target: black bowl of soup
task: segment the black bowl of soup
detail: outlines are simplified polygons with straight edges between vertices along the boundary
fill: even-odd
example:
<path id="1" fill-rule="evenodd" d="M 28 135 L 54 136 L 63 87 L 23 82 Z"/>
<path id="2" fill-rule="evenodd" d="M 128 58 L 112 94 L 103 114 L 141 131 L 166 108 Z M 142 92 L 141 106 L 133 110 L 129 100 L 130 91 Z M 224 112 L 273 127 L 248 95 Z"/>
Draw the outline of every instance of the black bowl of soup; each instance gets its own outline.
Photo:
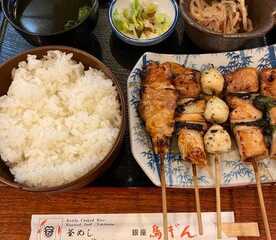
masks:
<path id="1" fill-rule="evenodd" d="M 99 3 L 98 0 L 2 0 L 2 9 L 5 16 L 9 22 L 27 41 L 36 46 L 54 44 L 68 43 L 69 41 L 73 42 L 81 36 L 91 32 L 96 24 L 98 16 Z"/>

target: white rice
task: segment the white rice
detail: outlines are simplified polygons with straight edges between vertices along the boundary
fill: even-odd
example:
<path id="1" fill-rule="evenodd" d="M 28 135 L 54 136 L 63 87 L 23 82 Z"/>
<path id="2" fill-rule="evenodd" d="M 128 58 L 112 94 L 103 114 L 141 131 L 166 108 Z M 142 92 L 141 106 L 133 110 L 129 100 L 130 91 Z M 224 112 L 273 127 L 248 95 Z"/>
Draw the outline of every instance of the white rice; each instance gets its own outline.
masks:
<path id="1" fill-rule="evenodd" d="M 43 59 L 38 59 L 33 55 L 29 55 L 26 62 L 21 62 L 12 74 L 13 80 L 6 96 L 0 97 L 0 151 L 1 157 L 9 167 L 17 182 L 34 187 L 52 187 L 70 182 L 84 175 L 99 163 L 107 154 L 112 147 L 118 134 L 121 121 L 120 107 L 115 86 L 102 72 L 91 68 L 85 72 L 83 65 L 72 60 L 73 54 L 68 54 L 58 51 L 49 51 Z"/>

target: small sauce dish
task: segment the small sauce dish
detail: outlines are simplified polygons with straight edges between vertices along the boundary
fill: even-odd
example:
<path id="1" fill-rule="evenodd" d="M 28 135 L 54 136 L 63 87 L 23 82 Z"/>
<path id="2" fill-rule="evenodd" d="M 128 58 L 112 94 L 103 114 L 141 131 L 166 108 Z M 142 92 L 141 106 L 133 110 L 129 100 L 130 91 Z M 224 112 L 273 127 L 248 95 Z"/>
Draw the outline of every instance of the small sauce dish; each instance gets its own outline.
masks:
<path id="1" fill-rule="evenodd" d="M 113 15 L 115 11 L 123 12 L 123 10 L 129 8 L 133 0 L 113 0 L 110 5 L 109 12 L 109 21 L 111 25 L 113 31 L 116 36 L 123 41 L 128 44 L 136 46 L 149 46 L 157 44 L 163 41 L 169 37 L 173 32 L 176 26 L 178 20 L 179 14 L 179 10 L 178 5 L 175 0 L 157 0 L 151 1 L 139 0 L 140 3 L 144 2 L 147 3 L 152 3 L 156 5 L 158 9 L 157 11 L 165 14 L 170 20 L 170 24 L 168 29 L 164 32 L 157 36 L 150 38 L 138 38 L 129 36 L 122 32 L 116 27 L 114 22 Z"/>

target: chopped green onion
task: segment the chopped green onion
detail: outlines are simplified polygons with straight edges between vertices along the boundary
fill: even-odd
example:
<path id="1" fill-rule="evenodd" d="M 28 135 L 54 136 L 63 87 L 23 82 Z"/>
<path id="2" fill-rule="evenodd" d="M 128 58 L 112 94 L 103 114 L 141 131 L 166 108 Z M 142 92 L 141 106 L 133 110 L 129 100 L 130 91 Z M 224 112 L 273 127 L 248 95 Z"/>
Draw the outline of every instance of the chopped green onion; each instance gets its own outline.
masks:
<path id="1" fill-rule="evenodd" d="M 113 12 L 112 18 L 116 28 L 121 32 L 131 37 L 137 38 L 146 39 L 152 38 L 162 34 L 168 30 L 171 24 L 171 20 L 166 14 L 158 12 L 158 6 L 153 3 L 146 4 L 142 4 L 137 0 L 132 0 L 129 8 L 125 9 L 121 12 L 117 9 Z"/>

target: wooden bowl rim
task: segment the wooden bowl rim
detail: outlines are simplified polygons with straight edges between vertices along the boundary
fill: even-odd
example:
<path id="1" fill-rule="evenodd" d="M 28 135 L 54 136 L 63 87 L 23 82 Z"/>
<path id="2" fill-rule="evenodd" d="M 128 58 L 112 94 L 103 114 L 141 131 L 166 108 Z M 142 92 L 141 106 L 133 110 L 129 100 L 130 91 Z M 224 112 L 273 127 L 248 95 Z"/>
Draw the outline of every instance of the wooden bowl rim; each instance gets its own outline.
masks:
<path id="1" fill-rule="evenodd" d="M 103 71 L 106 76 L 111 79 L 116 88 L 121 108 L 121 113 L 122 119 L 119 133 L 112 147 L 106 156 L 93 168 L 86 174 L 79 178 L 71 182 L 61 185 L 53 187 L 45 187 L 41 188 L 29 187 L 19 183 L 12 181 L 6 179 L 0 176 L 0 181 L 9 186 L 23 190 L 27 191 L 38 192 L 58 192 L 70 190 L 79 188 L 86 185 L 97 177 L 94 176 L 110 161 L 113 161 L 114 156 L 113 156 L 120 147 L 123 141 L 124 134 L 126 129 L 126 104 L 123 92 L 117 79 L 110 69 L 105 64 L 95 57 L 88 53 L 82 50 L 71 47 L 64 46 L 58 45 L 53 45 L 51 46 L 46 46 L 34 48 L 25 51 L 9 59 L 0 65 L 0 69 L 1 69 L 15 60 L 24 56 L 27 57 L 28 54 L 32 54 L 35 55 L 42 52 L 46 52 L 52 50 L 57 50 L 64 51 L 68 53 L 77 53 L 85 57 L 90 59 L 99 66 L 99 70 Z M 17 61 L 17 65 L 18 63 L 21 61 Z M 74 59 L 74 56 L 71 58 Z"/>

